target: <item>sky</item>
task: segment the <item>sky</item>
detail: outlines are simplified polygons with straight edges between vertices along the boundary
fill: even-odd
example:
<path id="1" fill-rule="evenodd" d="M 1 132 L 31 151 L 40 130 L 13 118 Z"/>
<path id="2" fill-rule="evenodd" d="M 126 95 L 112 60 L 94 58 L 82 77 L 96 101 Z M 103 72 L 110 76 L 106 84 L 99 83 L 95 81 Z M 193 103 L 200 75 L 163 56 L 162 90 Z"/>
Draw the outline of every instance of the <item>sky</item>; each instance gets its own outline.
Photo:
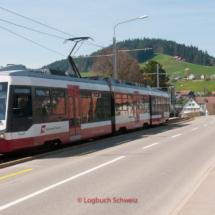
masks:
<path id="1" fill-rule="evenodd" d="M 197 46 L 202 51 L 208 50 L 208 54 L 215 57 L 215 1 L 211 0 L 162 0 L 111 0 L 107 1 L 95 0 L 39 0 L 35 1 L 23 0 L 0 0 L 0 67 L 9 64 L 22 64 L 29 68 L 39 68 L 58 60 L 65 59 L 73 46 L 72 41 L 63 45 L 64 39 L 75 37 L 91 37 L 95 41 L 90 41 L 98 46 L 83 44 L 75 55 L 87 55 L 100 49 L 100 46 L 105 47 L 112 44 L 114 32 L 114 26 L 118 23 L 139 17 L 148 14 L 148 18 L 136 20 L 116 26 L 116 41 L 122 41 L 128 39 L 141 38 L 145 37 L 150 38 L 158 38 L 171 40 L 181 44 Z M 36 23 L 1 9 L 3 8 L 59 30 L 68 33 L 65 34 Z M 39 31 L 57 36 L 62 38 L 53 37 L 18 27 L 3 21 L 10 22 Z M 26 40 L 16 35 L 17 34 L 28 39 Z M 46 49 L 40 46 L 48 47 Z M 34 44 L 28 40 L 35 42 Z M 54 53 L 48 49 L 55 51 Z M 35 45 L 36 43 L 42 46 Z"/>

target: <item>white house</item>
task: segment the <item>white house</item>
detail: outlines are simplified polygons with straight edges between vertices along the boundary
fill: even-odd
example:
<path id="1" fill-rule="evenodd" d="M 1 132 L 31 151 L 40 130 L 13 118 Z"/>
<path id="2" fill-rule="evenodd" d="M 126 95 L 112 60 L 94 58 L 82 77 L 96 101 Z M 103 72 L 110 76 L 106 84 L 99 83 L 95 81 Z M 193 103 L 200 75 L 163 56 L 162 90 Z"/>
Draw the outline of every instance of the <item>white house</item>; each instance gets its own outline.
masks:
<path id="1" fill-rule="evenodd" d="M 206 74 L 202 74 L 200 77 L 201 79 L 205 79 L 206 78 Z"/>
<path id="2" fill-rule="evenodd" d="M 206 79 L 204 78 L 210 77 L 208 75 L 204 74 L 203 73 L 200 77 L 202 79 Z"/>
<path id="3" fill-rule="evenodd" d="M 190 99 L 189 99 L 185 105 L 183 107 L 183 115 L 186 116 L 186 113 L 197 112 L 202 111 L 206 111 L 203 109 L 205 108 L 201 106 L 192 98 Z"/>
<path id="4" fill-rule="evenodd" d="M 198 75 L 196 74 L 190 74 L 188 77 L 188 79 L 191 79 L 198 78 Z"/>
<path id="5" fill-rule="evenodd" d="M 174 76 L 174 80 L 178 80 L 182 78 L 179 76 Z"/>
<path id="6" fill-rule="evenodd" d="M 213 79 L 215 79 L 215 74 L 212 74 L 210 78 Z"/>
<path id="7" fill-rule="evenodd" d="M 190 98 L 187 102 L 183 107 L 183 116 L 186 116 L 187 113 L 196 112 L 200 112 L 206 115 L 208 115 L 210 111 L 211 112 L 211 114 L 214 108 L 213 107 L 215 104 L 215 97 L 193 97 L 195 98 Z"/>

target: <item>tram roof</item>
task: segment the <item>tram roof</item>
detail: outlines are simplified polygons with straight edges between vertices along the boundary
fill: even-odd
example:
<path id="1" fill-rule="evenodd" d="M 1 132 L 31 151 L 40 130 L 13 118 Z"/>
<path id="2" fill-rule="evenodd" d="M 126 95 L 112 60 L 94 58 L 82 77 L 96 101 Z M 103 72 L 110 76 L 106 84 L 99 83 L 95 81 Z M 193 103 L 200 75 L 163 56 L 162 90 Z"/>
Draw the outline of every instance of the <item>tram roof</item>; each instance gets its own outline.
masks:
<path id="1" fill-rule="evenodd" d="M 123 85 L 123 81 L 115 79 L 109 78 L 105 78 L 105 80 L 100 79 L 88 78 L 82 78 L 66 76 L 59 75 L 47 74 L 37 72 L 37 70 L 32 70 L 28 69 L 23 65 L 10 65 L 0 69 L 0 75 L 15 76 L 31 77 L 48 79 L 66 81 L 72 81 L 86 83 L 93 83 L 97 84 L 113 86 L 118 87 L 134 89 L 145 91 L 147 91 L 152 95 L 161 95 L 168 96 L 168 93 L 157 89 L 153 89 L 149 86 L 144 87 L 139 84 L 136 85 L 138 86 L 133 85 L 129 85 L 125 80 Z"/>
<path id="2" fill-rule="evenodd" d="M 129 85 L 125 83 L 127 82 L 123 81 L 119 80 L 110 78 L 106 78 L 107 83 L 108 81 L 109 86 L 124 88 L 129 89 L 127 88 L 137 90 L 146 91 L 151 95 L 156 95 L 154 96 L 162 95 L 166 97 L 169 97 L 168 93 L 164 91 L 156 89 L 153 89 L 149 86 L 144 86 L 146 87 L 141 86 Z M 122 83 L 124 82 L 124 84 Z M 130 83 L 132 83 L 131 81 Z M 135 84 L 134 82 L 133 84 Z"/>
<path id="3" fill-rule="evenodd" d="M 0 69 L 0 75 L 15 76 L 20 76 L 29 77 L 40 78 L 57 80 L 68 81 L 72 81 L 86 83 L 93 83 L 97 84 L 108 85 L 106 81 L 100 80 L 94 80 L 81 78 L 75 77 L 65 76 L 49 74 L 45 74 L 36 72 L 36 70 L 34 71 L 30 71 L 32 70 L 28 69 L 23 65 L 13 65 L 5 67 L 4 67 Z"/>

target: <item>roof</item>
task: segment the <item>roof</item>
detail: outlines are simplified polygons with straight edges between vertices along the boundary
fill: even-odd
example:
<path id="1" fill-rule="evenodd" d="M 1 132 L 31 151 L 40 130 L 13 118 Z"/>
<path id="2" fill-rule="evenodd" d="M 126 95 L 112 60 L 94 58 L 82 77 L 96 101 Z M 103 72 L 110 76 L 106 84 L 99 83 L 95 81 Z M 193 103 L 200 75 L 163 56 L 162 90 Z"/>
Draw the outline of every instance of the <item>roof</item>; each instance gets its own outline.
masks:
<path id="1" fill-rule="evenodd" d="M 208 93 L 212 93 L 210 94 L 215 95 L 215 91 L 211 91 Z"/>
<path id="2" fill-rule="evenodd" d="M 206 103 L 206 108 L 209 112 L 209 114 L 214 114 L 215 110 L 215 103 Z"/>
<path id="3" fill-rule="evenodd" d="M 175 94 L 179 93 L 183 96 L 188 95 L 192 92 L 194 91 L 188 90 L 183 90 L 181 91 L 176 91 Z"/>
<path id="4" fill-rule="evenodd" d="M 193 99 L 199 104 L 205 104 L 205 99 L 208 101 L 207 104 L 215 104 L 215 97 L 194 97 Z"/>

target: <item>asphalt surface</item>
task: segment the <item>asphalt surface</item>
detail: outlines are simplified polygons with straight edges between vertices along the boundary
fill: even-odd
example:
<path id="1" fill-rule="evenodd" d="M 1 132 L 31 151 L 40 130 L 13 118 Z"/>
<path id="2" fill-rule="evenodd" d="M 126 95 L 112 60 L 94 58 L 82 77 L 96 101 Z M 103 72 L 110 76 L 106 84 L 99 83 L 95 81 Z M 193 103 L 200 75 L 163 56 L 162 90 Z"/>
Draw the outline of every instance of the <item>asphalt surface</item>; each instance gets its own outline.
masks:
<path id="1" fill-rule="evenodd" d="M 19 214 L 23 215 L 40 214 L 54 215 L 65 214 L 142 214 L 157 215 L 170 214 L 180 202 L 193 187 L 207 170 L 215 161 L 215 140 L 214 136 L 215 120 L 214 116 L 208 117 L 200 117 L 193 121 L 178 125 L 162 126 L 147 130 L 109 141 L 105 140 L 98 144 L 93 145 L 43 158 L 6 168 L 0 170 L 0 214 Z M 187 214 L 195 214 L 191 212 Z M 97 201 L 102 201 L 103 198 L 103 203 Z"/>

